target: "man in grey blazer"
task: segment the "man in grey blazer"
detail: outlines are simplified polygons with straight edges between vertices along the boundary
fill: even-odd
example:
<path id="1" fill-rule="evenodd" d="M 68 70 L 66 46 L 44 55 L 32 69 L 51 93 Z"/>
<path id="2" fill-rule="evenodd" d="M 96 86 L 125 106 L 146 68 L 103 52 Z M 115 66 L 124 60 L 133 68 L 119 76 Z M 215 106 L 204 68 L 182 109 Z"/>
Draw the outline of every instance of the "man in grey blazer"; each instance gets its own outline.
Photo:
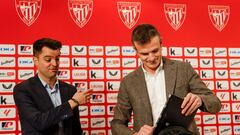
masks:
<path id="1" fill-rule="evenodd" d="M 21 131 L 22 135 L 82 135 L 83 132 L 81 128 L 79 116 L 78 106 L 86 103 L 90 101 L 91 89 L 83 92 L 77 91 L 75 87 L 69 84 L 57 79 L 57 75 L 59 67 L 60 61 L 60 50 L 62 46 L 61 42 L 59 41 L 48 38 L 43 38 L 34 42 L 33 49 L 34 58 L 33 56 L 34 63 L 38 70 L 38 74 L 18 84 L 14 88 L 14 99 L 18 110 L 21 126 Z"/>
<path id="2" fill-rule="evenodd" d="M 143 64 L 140 67 L 123 78 L 120 85 L 118 96 L 113 119 L 111 122 L 112 130 L 113 135 L 151 135 L 158 118 L 170 94 L 173 94 L 184 99 L 184 100 L 181 106 L 182 110 L 182 114 L 186 115 L 186 116 L 191 114 L 198 109 L 211 113 L 216 113 L 220 111 L 221 105 L 220 100 L 215 96 L 211 90 L 209 90 L 189 63 L 168 59 L 162 56 L 162 41 L 159 33 L 155 27 L 149 24 L 140 24 L 132 31 L 132 44 Z M 199 134 L 194 120 L 187 129 L 194 134 Z M 128 127 L 128 123 L 131 118 L 133 112 L 133 131 Z"/>

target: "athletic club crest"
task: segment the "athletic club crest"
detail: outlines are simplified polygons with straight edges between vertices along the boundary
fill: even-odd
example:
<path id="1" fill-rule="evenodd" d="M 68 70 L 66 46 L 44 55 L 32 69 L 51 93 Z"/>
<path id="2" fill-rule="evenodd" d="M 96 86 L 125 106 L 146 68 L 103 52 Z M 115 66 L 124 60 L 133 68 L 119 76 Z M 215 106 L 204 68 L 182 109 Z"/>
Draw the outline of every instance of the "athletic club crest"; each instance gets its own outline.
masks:
<path id="1" fill-rule="evenodd" d="M 139 2 L 117 2 L 118 13 L 120 17 L 120 18 L 125 25 L 126 26 L 130 29 L 136 24 L 140 16 L 141 10 L 141 3 Z"/>
<path id="2" fill-rule="evenodd" d="M 15 0 L 15 4 L 16 10 L 18 14 L 18 15 L 20 18 L 25 24 L 29 26 L 33 24 L 35 22 L 39 15 L 41 10 L 42 4 L 42 0 Z"/>
<path id="3" fill-rule="evenodd" d="M 71 17 L 76 24 L 81 28 L 85 26 L 91 17 L 92 16 L 93 8 L 93 0 L 68 0 L 68 6 L 69 12 L 71 16 Z"/>
<path id="4" fill-rule="evenodd" d="M 208 11 L 210 19 L 212 23 L 215 27 L 216 28 L 218 29 L 216 30 L 222 31 L 227 24 L 229 19 L 230 13 L 230 7 L 228 6 L 221 6 L 213 5 L 209 5 L 208 7 Z"/>
<path id="5" fill-rule="evenodd" d="M 182 25 L 183 24 L 186 17 L 186 4 L 164 4 L 164 10 L 166 18 L 168 22 L 172 27 L 173 29 L 177 31 Z"/>

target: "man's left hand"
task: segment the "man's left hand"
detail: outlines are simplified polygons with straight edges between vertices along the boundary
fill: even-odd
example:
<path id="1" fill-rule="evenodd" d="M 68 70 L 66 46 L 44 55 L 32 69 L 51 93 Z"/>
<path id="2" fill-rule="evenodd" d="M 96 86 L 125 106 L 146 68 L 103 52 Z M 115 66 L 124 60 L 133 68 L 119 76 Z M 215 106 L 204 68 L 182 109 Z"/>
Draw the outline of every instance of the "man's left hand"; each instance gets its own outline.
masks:
<path id="1" fill-rule="evenodd" d="M 185 97 L 183 102 L 181 106 L 182 110 L 182 114 L 184 114 L 186 116 L 190 115 L 202 105 L 202 101 L 200 97 L 197 95 L 192 93 L 188 93 L 186 97 Z"/>

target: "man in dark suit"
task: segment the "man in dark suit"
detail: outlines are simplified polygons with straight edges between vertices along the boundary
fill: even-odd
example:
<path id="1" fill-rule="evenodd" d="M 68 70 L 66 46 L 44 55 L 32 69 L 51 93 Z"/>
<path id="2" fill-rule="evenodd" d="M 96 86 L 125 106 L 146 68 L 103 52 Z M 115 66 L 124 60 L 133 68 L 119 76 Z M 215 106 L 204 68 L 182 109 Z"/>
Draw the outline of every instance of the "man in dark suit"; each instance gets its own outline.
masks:
<path id="1" fill-rule="evenodd" d="M 24 81 L 14 87 L 14 98 L 18 111 L 21 124 L 22 134 L 25 135 L 81 135 L 83 131 L 81 128 L 79 116 L 78 105 L 84 104 L 90 101 L 91 89 L 83 92 L 77 91 L 75 87 L 71 85 L 57 79 L 57 75 L 59 67 L 60 51 L 62 45 L 59 41 L 47 38 L 43 38 L 34 42 L 33 47 L 34 63 L 37 68 L 38 72 L 35 76 Z"/>
<path id="2" fill-rule="evenodd" d="M 212 113 L 220 112 L 221 105 L 220 101 L 205 85 L 194 70 L 189 63 L 168 59 L 162 56 L 162 40 L 158 31 L 154 26 L 147 24 L 143 24 L 137 26 L 132 33 L 132 44 L 143 64 L 137 69 L 126 76 L 121 82 L 117 100 L 117 104 L 114 110 L 114 117 L 111 123 L 113 135 L 128 135 L 132 134 L 137 135 L 151 135 L 164 106 L 170 94 L 173 94 L 181 98 L 184 98 L 183 102 L 181 106 L 183 115 L 190 115 L 198 109 Z M 187 129 L 194 134 L 199 134 L 194 120 Z M 127 124 L 131 118 L 132 111 L 134 121 L 133 130 L 129 129 Z"/>

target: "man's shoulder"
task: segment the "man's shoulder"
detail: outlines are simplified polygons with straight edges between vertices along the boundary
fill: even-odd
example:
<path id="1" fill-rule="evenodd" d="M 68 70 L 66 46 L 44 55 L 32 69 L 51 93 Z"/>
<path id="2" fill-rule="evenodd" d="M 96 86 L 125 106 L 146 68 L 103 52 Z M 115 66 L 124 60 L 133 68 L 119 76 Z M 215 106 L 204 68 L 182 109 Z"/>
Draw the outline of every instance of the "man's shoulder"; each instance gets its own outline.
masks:
<path id="1" fill-rule="evenodd" d="M 138 67 L 138 68 L 134 70 L 128 74 L 124 77 L 123 76 L 123 80 L 125 80 L 134 79 L 135 77 L 140 75 L 142 71 L 141 67 Z"/>

